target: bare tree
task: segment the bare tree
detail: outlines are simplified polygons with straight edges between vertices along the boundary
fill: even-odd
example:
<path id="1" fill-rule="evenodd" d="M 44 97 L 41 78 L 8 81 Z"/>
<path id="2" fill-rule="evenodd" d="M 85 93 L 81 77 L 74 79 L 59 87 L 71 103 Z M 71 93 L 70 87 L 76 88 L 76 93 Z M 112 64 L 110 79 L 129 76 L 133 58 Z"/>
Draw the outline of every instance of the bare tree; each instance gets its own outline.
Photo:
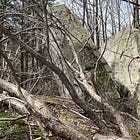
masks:
<path id="1" fill-rule="evenodd" d="M 85 69 L 85 65 L 82 62 L 87 60 L 86 54 L 88 49 L 93 59 L 94 63 L 98 63 L 102 65 L 101 61 L 102 54 L 98 59 L 95 51 L 96 51 L 94 47 L 88 46 L 92 38 L 95 46 L 99 47 L 101 40 L 100 27 L 102 24 L 103 42 L 106 42 L 107 38 L 108 11 L 110 8 L 111 15 L 112 33 L 115 33 L 117 30 L 114 11 L 113 10 L 114 6 L 106 1 L 105 14 L 102 7 L 105 2 L 96 0 L 93 3 L 87 0 L 83 1 L 83 25 L 87 26 L 90 31 L 89 37 L 85 39 L 83 36 L 88 32 L 82 28 L 85 33 L 79 40 L 78 34 L 71 30 L 75 28 L 75 24 L 70 24 L 77 20 L 72 14 L 68 8 L 65 16 L 69 17 L 67 21 L 64 17 L 60 17 L 65 13 L 60 13 L 58 8 L 56 12 L 50 5 L 49 1 L 41 0 L 42 1 L 24 0 L 20 6 L 20 8 L 14 9 L 10 14 L 11 18 L 10 25 L 16 21 L 16 25 L 12 24 L 12 29 L 9 30 L 5 24 L 0 24 L 0 31 L 4 36 L 0 41 L 2 45 L 5 41 L 12 48 L 7 48 L 12 51 L 12 56 L 8 57 L 8 55 L 2 48 L 0 51 L 2 57 L 7 65 L 6 66 L 12 74 L 6 72 L 6 74 L 11 77 L 7 80 L 7 75 L 0 80 L 0 87 L 4 90 L 8 92 L 7 98 L 14 104 L 12 97 L 16 98 L 17 103 L 15 108 L 19 108 L 22 113 L 27 112 L 34 118 L 36 122 L 39 122 L 39 126 L 45 138 L 47 138 L 45 135 L 47 128 L 54 134 L 66 139 L 91 139 L 83 135 L 81 131 L 73 130 L 73 126 L 66 123 L 53 116 L 42 100 L 38 99 L 35 95 L 44 94 L 45 91 L 49 95 L 61 95 L 63 94 L 58 92 L 64 92 L 63 95 L 68 94 L 67 98 L 72 99 L 75 104 L 84 112 L 81 116 L 87 117 L 98 127 L 98 131 L 102 132 L 110 129 L 107 122 L 111 122 L 113 119 L 114 126 L 112 123 L 111 128 L 119 131 L 124 139 L 132 139 L 132 138 L 127 125 L 124 120 L 124 117 L 118 109 L 109 101 L 104 92 L 99 89 L 96 78 L 91 76 Z M 94 110 L 94 106 L 98 106 L 104 116 L 104 111 L 109 113 L 112 119 L 111 121 L 106 115 L 104 118 Z M 118 3 L 118 16 L 119 30 L 121 29 L 120 18 L 120 13 L 119 0 Z M 78 26 L 82 26 L 81 22 L 77 22 Z M 21 83 L 26 82 L 23 89 Z M 26 74 L 25 80 L 21 75 Z M 110 139 L 117 138 L 119 136 L 114 136 Z M 77 41 L 78 41 L 80 45 L 76 47 Z M 9 14 L 5 10 L 3 14 Z M 90 24 L 94 22 L 94 27 Z M 54 93 L 55 89 L 57 86 L 56 93 Z M 20 109 L 23 105 L 24 110 Z M 57 34 L 62 36 L 58 38 Z M 84 43 L 80 40 L 84 39 Z M 21 66 L 21 73 L 19 66 Z M 21 19 L 22 23 L 19 23 Z M 57 90 L 61 88 L 62 90 Z M 21 51 L 19 48 L 20 45 Z M 18 79 L 21 78 L 21 81 Z M 64 7 L 60 7 L 60 9 Z"/>
<path id="2" fill-rule="evenodd" d="M 121 1 L 124 1 L 133 5 L 133 23 L 135 28 L 139 28 L 139 5 L 140 7 L 139 2 L 138 0 L 133 1 L 123 0 Z"/>

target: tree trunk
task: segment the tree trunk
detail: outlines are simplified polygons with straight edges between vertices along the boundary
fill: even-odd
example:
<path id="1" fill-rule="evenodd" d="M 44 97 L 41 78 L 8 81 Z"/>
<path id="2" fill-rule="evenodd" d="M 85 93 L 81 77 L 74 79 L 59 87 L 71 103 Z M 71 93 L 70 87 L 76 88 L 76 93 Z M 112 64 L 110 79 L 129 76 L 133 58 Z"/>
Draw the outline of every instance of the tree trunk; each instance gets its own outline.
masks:
<path id="1" fill-rule="evenodd" d="M 138 30 L 139 26 L 139 6 L 138 8 L 139 1 L 137 0 L 135 0 L 136 5 L 134 5 L 134 19 L 133 20 L 134 24 L 134 28 L 137 28 Z"/>

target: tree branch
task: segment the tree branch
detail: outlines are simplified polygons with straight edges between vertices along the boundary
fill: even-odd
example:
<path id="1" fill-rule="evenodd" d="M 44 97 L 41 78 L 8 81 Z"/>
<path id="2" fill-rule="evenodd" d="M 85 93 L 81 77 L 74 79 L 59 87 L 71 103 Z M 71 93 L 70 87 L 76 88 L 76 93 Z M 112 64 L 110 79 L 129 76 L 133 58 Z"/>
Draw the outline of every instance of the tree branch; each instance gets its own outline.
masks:
<path id="1" fill-rule="evenodd" d="M 136 6 L 139 6 L 140 9 L 140 4 L 138 4 L 132 1 L 128 0 L 121 0 L 127 2 Z"/>

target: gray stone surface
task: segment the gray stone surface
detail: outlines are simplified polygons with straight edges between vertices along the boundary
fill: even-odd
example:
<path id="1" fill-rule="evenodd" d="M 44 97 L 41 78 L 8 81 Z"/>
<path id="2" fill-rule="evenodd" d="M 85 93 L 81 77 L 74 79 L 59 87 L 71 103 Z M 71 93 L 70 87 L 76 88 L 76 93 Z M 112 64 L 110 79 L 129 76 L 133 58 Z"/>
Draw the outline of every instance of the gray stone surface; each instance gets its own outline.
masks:
<path id="1" fill-rule="evenodd" d="M 103 56 L 106 60 L 109 66 L 111 67 L 112 71 L 112 78 L 120 82 L 126 86 L 131 92 L 132 93 L 134 92 L 137 84 L 138 84 L 139 80 L 139 72 L 138 72 L 140 68 L 140 59 L 138 58 L 140 53 L 140 31 L 136 29 L 132 29 L 128 28 L 130 29 L 125 29 L 119 32 L 114 36 L 108 39 L 106 47 L 106 50 Z M 101 47 L 101 52 L 102 52 L 105 45 Z"/>

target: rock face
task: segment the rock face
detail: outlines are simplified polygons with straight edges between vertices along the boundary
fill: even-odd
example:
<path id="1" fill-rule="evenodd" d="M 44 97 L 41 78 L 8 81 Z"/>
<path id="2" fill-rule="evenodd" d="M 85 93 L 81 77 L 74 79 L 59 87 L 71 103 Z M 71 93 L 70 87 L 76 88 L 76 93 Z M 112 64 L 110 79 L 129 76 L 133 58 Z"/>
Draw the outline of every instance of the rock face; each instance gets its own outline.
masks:
<path id="1" fill-rule="evenodd" d="M 53 41 L 51 42 L 52 46 L 53 46 L 51 51 L 54 56 L 52 57 L 53 61 L 56 65 L 57 66 L 64 71 L 68 78 L 75 84 L 75 82 L 73 78 L 73 75 L 70 75 L 69 70 L 68 70 L 60 52 L 60 49 L 66 59 L 70 62 L 72 62 L 74 58 L 74 56 L 72 50 L 72 45 L 76 51 L 77 52 L 79 52 L 79 51 L 85 43 L 86 42 L 87 42 L 85 46 L 82 50 L 81 53 L 79 53 L 81 62 L 84 69 L 85 64 L 92 60 L 88 57 L 87 56 L 89 55 L 85 49 L 88 47 L 91 49 L 92 45 L 93 47 L 93 42 L 89 39 L 87 38 L 89 37 L 88 32 L 82 25 L 81 21 L 64 5 L 54 5 L 56 6 L 52 6 L 50 10 L 54 16 L 53 21 L 54 21 L 56 26 L 52 28 L 53 33 L 57 42 L 58 42 L 59 48 L 58 48 L 54 42 L 53 37 L 52 39 Z M 57 76 L 56 77 L 57 84 L 60 86 L 59 92 L 61 93 L 61 96 L 67 97 L 68 93 L 67 89 L 64 86 Z M 76 89 L 80 95 L 82 97 L 80 89 L 77 86 Z M 77 67 L 77 64 L 75 62 L 73 63 L 74 67 Z"/>
<path id="2" fill-rule="evenodd" d="M 51 8 L 52 14 L 57 18 L 54 18 L 55 23 L 57 26 L 52 28 L 56 39 L 65 58 L 70 62 L 72 62 L 74 58 L 74 54 L 72 52 L 73 48 L 72 47 L 73 44 L 74 48 L 78 54 L 82 67 L 85 70 L 92 73 L 94 77 L 94 72 L 96 62 L 100 54 L 99 50 L 95 50 L 94 45 L 91 39 L 89 38 L 90 36 L 89 32 L 83 27 L 81 22 L 66 6 L 62 5 L 58 5 Z M 114 93 L 114 95 L 118 95 L 118 90 L 117 92 L 116 86 L 113 80 L 109 77 L 108 73 L 111 69 L 110 68 L 105 60 L 106 59 L 101 59 L 101 60 L 98 65 L 97 72 L 97 85 L 99 90 L 106 96 L 105 93 Z M 62 67 L 63 62 L 57 62 L 60 61 L 59 57 L 61 57 L 57 54 L 55 54 L 54 58 L 53 56 L 54 62 L 58 67 L 62 68 L 69 77 L 69 80 L 72 76 L 67 72 L 67 69 Z M 73 67 L 77 68 L 77 64 L 73 63 Z M 59 51 L 56 46 L 55 50 Z M 59 85 L 61 85 L 60 82 L 61 82 L 60 80 Z M 53 51 L 51 52 L 55 52 L 57 51 Z M 55 46 L 55 45 L 56 44 L 52 45 Z"/>
<path id="3" fill-rule="evenodd" d="M 53 14 L 58 18 L 54 20 L 56 21 L 56 23 L 62 27 L 64 28 L 62 29 L 66 29 L 65 31 L 72 37 L 72 41 L 75 43 L 77 43 L 83 45 L 82 43 L 84 43 L 88 40 L 88 36 L 89 32 L 84 28 L 79 18 L 75 15 L 64 5 L 57 5 L 52 7 L 51 6 L 51 10 Z M 65 36 L 61 35 L 63 34 L 59 32 L 57 32 L 57 37 L 61 40 L 59 41 L 63 41 L 63 40 Z M 89 39 L 88 43 L 92 44 L 93 45 L 92 41 Z M 60 21 L 61 23 L 58 22 Z"/>
<path id="4" fill-rule="evenodd" d="M 136 29 L 132 29 L 128 28 L 130 29 L 126 29 L 119 32 L 114 36 L 108 39 L 106 46 L 106 50 L 103 56 L 106 60 L 109 66 L 111 67 L 112 71 L 112 78 L 120 82 L 128 88 L 131 91 L 132 95 L 134 91 L 135 91 L 139 81 L 140 62 L 139 53 L 140 55 L 140 31 Z M 106 45 L 102 46 L 101 51 L 102 52 L 105 46 Z"/>

